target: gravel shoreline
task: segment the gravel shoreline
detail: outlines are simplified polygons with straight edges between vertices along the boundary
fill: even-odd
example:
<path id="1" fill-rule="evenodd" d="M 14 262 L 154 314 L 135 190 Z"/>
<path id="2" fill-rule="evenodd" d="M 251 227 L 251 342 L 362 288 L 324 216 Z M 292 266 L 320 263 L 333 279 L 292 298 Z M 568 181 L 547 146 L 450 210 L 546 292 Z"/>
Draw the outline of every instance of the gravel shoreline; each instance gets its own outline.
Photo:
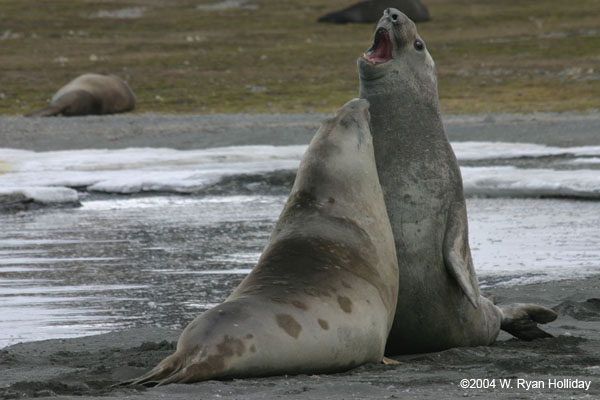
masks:
<path id="1" fill-rule="evenodd" d="M 240 114 L 184 115 L 127 114 L 123 115 L 75 117 L 31 118 L 15 116 L 0 116 L 0 147 L 40 151 L 47 151 L 102 148 L 113 149 L 132 147 L 165 147 L 177 149 L 199 149 L 213 147 L 254 144 L 289 145 L 308 143 L 324 118 L 330 114 Z M 491 141 L 524 142 L 561 146 L 600 145 L 600 113 L 576 114 L 539 113 L 522 115 L 516 114 L 505 114 L 462 116 L 446 116 L 444 120 L 447 133 L 451 141 Z"/>

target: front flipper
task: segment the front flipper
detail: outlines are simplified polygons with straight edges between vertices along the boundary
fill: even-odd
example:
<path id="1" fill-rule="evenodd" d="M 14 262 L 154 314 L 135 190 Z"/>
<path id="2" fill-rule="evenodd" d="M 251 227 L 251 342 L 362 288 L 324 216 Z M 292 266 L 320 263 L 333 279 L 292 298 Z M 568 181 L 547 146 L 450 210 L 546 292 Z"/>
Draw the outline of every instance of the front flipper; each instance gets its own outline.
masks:
<path id="1" fill-rule="evenodd" d="M 544 324 L 553 321 L 557 318 L 557 314 L 552 310 L 548 308 L 533 304 L 512 303 L 514 304 L 496 305 L 502 311 L 501 329 L 522 340 L 529 341 L 536 339 L 554 337 L 538 327 L 538 323 Z"/>
<path id="2" fill-rule="evenodd" d="M 443 247 L 443 255 L 446 268 L 450 274 L 456 281 L 473 306 L 478 309 L 480 295 L 477 278 L 475 273 L 468 242 L 468 230 L 466 208 L 465 200 L 453 203 L 449 211 L 446 225 L 446 229 Z"/>

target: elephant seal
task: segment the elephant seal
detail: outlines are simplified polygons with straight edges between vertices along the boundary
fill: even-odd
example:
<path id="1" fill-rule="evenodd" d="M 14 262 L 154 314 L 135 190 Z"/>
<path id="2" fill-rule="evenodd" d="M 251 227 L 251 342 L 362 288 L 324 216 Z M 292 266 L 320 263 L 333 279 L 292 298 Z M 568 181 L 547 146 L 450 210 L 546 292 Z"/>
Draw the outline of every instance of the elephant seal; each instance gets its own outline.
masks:
<path id="1" fill-rule="evenodd" d="M 377 22 L 386 8 L 393 7 L 400 10 L 415 22 L 425 22 L 430 20 L 428 8 L 419 0 L 369 0 L 356 3 L 344 9 L 328 13 L 320 17 L 317 21 L 321 22 L 336 23 L 340 24 L 347 23 L 367 23 Z"/>
<path id="2" fill-rule="evenodd" d="M 147 374 L 126 384 L 162 385 L 175 382 L 184 383 L 213 379 L 343 371 L 365 363 L 382 361 L 386 341 L 393 318 L 396 303 L 398 275 L 392 233 L 377 175 L 368 120 L 368 102 L 356 98 L 342 107 L 332 119 L 325 121 L 312 140 L 302 159 L 291 193 L 257 265 L 224 302 L 194 319 L 182 332 L 175 353 L 166 358 Z"/>
<path id="3" fill-rule="evenodd" d="M 435 65 L 413 22 L 396 9 L 387 9 L 378 24 L 372 46 L 357 60 L 360 80 L 360 96 L 370 102 L 370 123 L 379 177 L 394 235 L 399 268 L 399 293 L 395 319 L 386 348 L 387 355 L 437 351 L 451 347 L 486 345 L 494 342 L 501 328 L 518 337 L 527 340 L 550 336 L 536 325 L 549 322 L 557 317 L 552 310 L 532 304 L 516 304 L 497 306 L 480 294 L 469 247 L 466 206 L 460 170 L 454 153 L 446 136 L 440 113 Z"/>
<path id="4" fill-rule="evenodd" d="M 126 83 L 116 76 L 87 73 L 77 77 L 59 90 L 52 98 L 50 105 L 27 115 L 32 117 L 62 115 L 67 116 L 98 115 L 118 113 L 130 111 L 135 108 L 136 100 L 133 93 Z"/>

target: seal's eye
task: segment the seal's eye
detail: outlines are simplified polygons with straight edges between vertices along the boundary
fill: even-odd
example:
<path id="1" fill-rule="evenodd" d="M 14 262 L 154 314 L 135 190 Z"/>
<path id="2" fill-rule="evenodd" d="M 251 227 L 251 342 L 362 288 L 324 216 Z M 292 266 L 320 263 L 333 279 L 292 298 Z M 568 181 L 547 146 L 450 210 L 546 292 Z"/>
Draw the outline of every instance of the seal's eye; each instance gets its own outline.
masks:
<path id="1" fill-rule="evenodd" d="M 414 43 L 414 48 L 419 51 L 422 51 L 424 49 L 424 45 L 422 41 L 418 40 L 417 39 Z"/>

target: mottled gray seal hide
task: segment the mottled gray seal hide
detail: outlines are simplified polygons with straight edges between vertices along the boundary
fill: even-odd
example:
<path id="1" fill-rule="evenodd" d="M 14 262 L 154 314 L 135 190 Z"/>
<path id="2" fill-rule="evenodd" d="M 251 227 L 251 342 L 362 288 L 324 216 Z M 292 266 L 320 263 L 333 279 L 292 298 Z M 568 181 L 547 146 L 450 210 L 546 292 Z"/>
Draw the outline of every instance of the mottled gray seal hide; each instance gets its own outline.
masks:
<path id="1" fill-rule="evenodd" d="M 377 22 L 380 18 L 383 11 L 387 8 L 393 7 L 400 10 L 415 22 L 425 22 L 430 20 L 428 8 L 419 0 L 369 0 L 356 3 L 344 9 L 328 13 L 319 18 L 317 22 L 325 22 L 342 24 L 345 23 L 370 23 Z"/>
<path id="2" fill-rule="evenodd" d="M 373 44 L 358 61 L 360 81 L 360 96 L 370 102 L 371 128 L 379 177 L 392 227 L 398 259 L 400 281 L 396 314 L 386 349 L 387 355 L 435 351 L 457 346 L 487 345 L 495 341 L 501 328 L 525 340 L 550 336 L 536 325 L 555 320 L 556 314 L 551 310 L 536 305 L 516 304 L 498 307 L 480 294 L 469 247 L 466 208 L 459 166 L 445 133 L 440 113 L 435 65 L 413 22 L 398 10 L 387 8 L 377 27 Z"/>
<path id="3" fill-rule="evenodd" d="M 210 379 L 342 371 L 369 362 L 381 362 L 396 305 L 398 274 L 392 233 L 377 175 L 368 123 L 368 102 L 356 98 L 340 109 L 334 117 L 323 124 L 311 142 L 302 160 L 289 198 L 256 267 L 223 303 L 194 319 L 183 331 L 174 354 L 166 358 L 147 374 L 128 383 L 149 385 L 200 381 Z"/>
<path id="4" fill-rule="evenodd" d="M 61 115 L 68 116 L 98 115 L 120 113 L 130 111 L 135 108 L 136 100 L 133 93 L 126 83 L 116 76 L 112 75 L 104 75 L 87 73 L 76 78 L 63 87 L 52 97 L 50 105 L 27 115 L 33 117 Z"/>

